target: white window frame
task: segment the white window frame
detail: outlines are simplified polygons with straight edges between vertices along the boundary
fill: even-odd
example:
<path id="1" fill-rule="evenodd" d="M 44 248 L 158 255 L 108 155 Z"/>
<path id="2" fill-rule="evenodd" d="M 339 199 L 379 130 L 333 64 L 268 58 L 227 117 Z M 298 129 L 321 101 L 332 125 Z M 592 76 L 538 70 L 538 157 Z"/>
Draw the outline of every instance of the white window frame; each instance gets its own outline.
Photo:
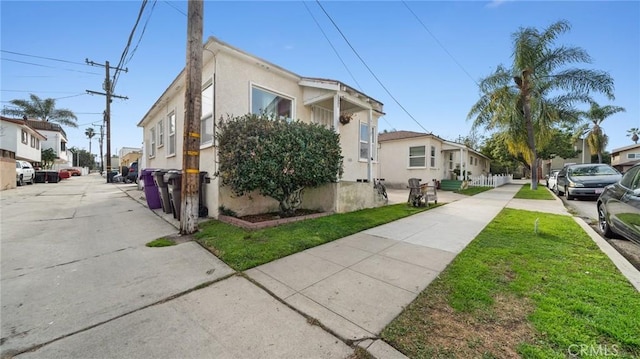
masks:
<path id="1" fill-rule="evenodd" d="M 150 138 L 149 146 L 148 151 L 149 149 L 149 158 L 155 158 L 156 152 L 156 127 L 154 126 L 149 129 L 150 133 L 149 134 L 149 140 Z"/>
<path id="2" fill-rule="evenodd" d="M 160 148 L 164 146 L 164 119 L 162 119 L 157 123 L 156 128 L 157 126 L 157 147 Z"/>
<path id="3" fill-rule="evenodd" d="M 420 146 L 410 146 L 409 149 L 409 156 L 408 167 L 411 168 L 426 168 L 426 147 L 427 146 L 424 145 Z M 411 155 L 412 149 L 414 149 L 415 148 L 422 148 L 423 151 L 422 155 Z M 414 159 L 419 159 L 417 158 L 422 158 L 422 165 L 417 166 L 413 165 L 412 166 L 411 160 Z"/>
<path id="4" fill-rule="evenodd" d="M 359 138 L 358 155 L 359 161 L 368 161 L 370 152 L 369 140 L 371 137 L 369 130 L 368 122 L 360 121 L 359 126 Z M 363 139 L 363 130 L 366 135 L 366 139 Z M 363 150 L 366 149 L 366 153 L 363 157 Z"/>
<path id="5" fill-rule="evenodd" d="M 201 94 L 202 98 L 201 104 L 200 135 L 200 146 L 205 147 L 213 145 L 214 139 L 214 105 L 213 100 L 214 92 L 213 83 L 210 79 L 203 87 Z M 210 99 L 206 102 L 207 95 L 210 95 Z M 210 129 L 210 134 L 206 133 Z"/>
<path id="6" fill-rule="evenodd" d="M 28 145 L 28 135 L 27 131 L 23 130 L 20 131 L 22 131 L 21 135 L 22 137 L 21 142 L 26 145 Z"/>
<path id="7" fill-rule="evenodd" d="M 627 153 L 627 159 L 635 159 L 640 158 L 640 153 Z"/>
<path id="8" fill-rule="evenodd" d="M 278 119 L 289 119 L 291 120 L 296 118 L 295 110 L 296 106 L 295 98 L 293 97 L 257 84 L 251 82 L 249 89 L 249 113 L 260 115 L 263 113 L 261 112 L 255 112 L 253 104 L 254 99 L 253 96 L 253 89 L 261 91 L 290 101 L 290 117 L 279 116 Z M 268 115 L 276 115 L 275 113 L 271 113 L 267 112 Z"/>
<path id="9" fill-rule="evenodd" d="M 436 163 L 437 165 L 436 158 L 436 147 L 434 146 L 430 146 L 430 167 L 432 168 L 436 168 Z"/>
<path id="10" fill-rule="evenodd" d="M 167 148 L 167 157 L 172 157 L 176 155 L 176 142 L 177 122 L 176 111 L 174 110 L 167 115 L 167 131 L 168 135 Z M 173 121 L 173 126 L 171 125 Z"/>

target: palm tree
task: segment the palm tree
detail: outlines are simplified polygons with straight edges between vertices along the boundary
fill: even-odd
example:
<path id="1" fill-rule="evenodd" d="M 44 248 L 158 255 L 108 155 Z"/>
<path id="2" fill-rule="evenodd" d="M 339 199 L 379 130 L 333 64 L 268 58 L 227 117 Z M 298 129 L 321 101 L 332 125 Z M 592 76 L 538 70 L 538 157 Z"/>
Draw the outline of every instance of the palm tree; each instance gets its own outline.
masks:
<path id="1" fill-rule="evenodd" d="M 537 146 L 549 141 L 553 126 L 563 123 L 574 123 L 578 121 L 578 113 L 573 104 L 590 101 L 589 92 L 600 92 L 613 99 L 613 80 L 608 73 L 601 71 L 565 67 L 575 63 L 589 63 L 591 59 L 584 49 L 577 47 L 555 46 L 556 39 L 571 28 L 567 21 L 559 21 L 540 32 L 534 28 L 520 28 L 514 35 L 513 63 L 511 69 L 499 64 L 495 72 L 479 82 L 481 97 L 469 112 L 468 119 L 474 118 L 473 129 L 483 128 L 503 133 L 507 143 L 507 148 L 512 154 L 524 157 L 530 163 L 532 172 L 531 189 L 537 189 Z"/>
<path id="2" fill-rule="evenodd" d="M 85 134 L 89 140 L 89 154 L 91 154 L 91 140 L 96 134 L 94 129 L 90 127 L 85 130 Z"/>
<path id="3" fill-rule="evenodd" d="M 604 132 L 604 130 L 601 125 L 604 120 L 613 114 L 626 111 L 623 107 L 607 105 L 601 107 L 596 102 L 591 101 L 590 109 L 585 112 L 581 112 L 581 115 L 585 117 L 589 122 L 578 128 L 578 132 L 586 134 L 586 140 L 592 154 L 597 154 L 598 158 L 598 163 L 602 163 L 602 155 L 608 143 L 608 137 Z"/>
<path id="4" fill-rule="evenodd" d="M 627 137 L 631 137 L 631 139 L 636 145 L 639 138 L 638 134 L 640 134 L 640 128 L 632 128 L 628 130 L 627 131 Z"/>
<path id="5" fill-rule="evenodd" d="M 55 109 L 55 99 L 51 98 L 42 99 L 34 94 L 30 94 L 30 100 L 25 100 L 15 99 L 10 101 L 10 103 L 19 108 L 12 108 L 4 109 L 3 112 L 7 115 L 19 117 L 36 118 L 45 121 L 55 122 L 70 127 L 77 128 L 77 117 L 71 110 L 65 109 Z"/>

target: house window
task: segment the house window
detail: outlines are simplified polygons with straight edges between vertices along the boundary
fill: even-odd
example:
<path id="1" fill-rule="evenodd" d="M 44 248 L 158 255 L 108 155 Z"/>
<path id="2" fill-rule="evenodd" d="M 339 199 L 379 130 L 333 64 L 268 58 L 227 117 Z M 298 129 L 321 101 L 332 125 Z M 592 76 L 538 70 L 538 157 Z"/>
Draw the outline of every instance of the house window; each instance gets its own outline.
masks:
<path id="1" fill-rule="evenodd" d="M 154 127 L 150 127 L 149 140 L 150 138 L 148 151 L 149 155 L 149 159 L 155 157 L 156 151 L 156 128 Z"/>
<path id="2" fill-rule="evenodd" d="M 38 149 L 39 151 L 40 147 L 40 140 L 36 138 L 36 149 Z"/>
<path id="3" fill-rule="evenodd" d="M 157 124 L 157 146 L 158 148 L 163 146 L 164 144 L 164 119 L 161 119 Z"/>
<path id="4" fill-rule="evenodd" d="M 200 144 L 203 145 L 213 143 L 214 131 L 213 103 L 213 97 L 214 93 L 212 84 L 209 84 L 202 92 L 201 120 L 200 135 Z"/>
<path id="5" fill-rule="evenodd" d="M 636 159 L 640 158 L 640 153 L 628 153 L 627 155 L 627 159 Z"/>
<path id="6" fill-rule="evenodd" d="M 409 148 L 409 167 L 426 167 L 426 150 L 425 146 L 416 146 Z"/>
<path id="7" fill-rule="evenodd" d="M 360 123 L 359 146 L 359 156 L 360 160 L 368 161 L 369 157 L 369 140 L 372 139 L 373 141 L 373 145 L 375 145 L 375 136 L 370 136 L 370 133 L 368 123 L 362 122 Z M 374 148 L 372 156 L 372 160 L 375 160 L 376 158 L 375 146 L 371 146 Z M 375 126 L 371 128 L 375 131 Z"/>
<path id="8" fill-rule="evenodd" d="M 435 166 L 436 168 L 436 154 L 435 156 L 436 151 L 435 146 L 431 146 L 430 149 L 430 167 L 434 168 Z"/>
<path id="9" fill-rule="evenodd" d="M 32 148 L 36 148 L 36 139 L 32 134 L 31 136 L 31 146 Z"/>
<path id="10" fill-rule="evenodd" d="M 22 143 L 24 144 L 28 144 L 28 135 L 26 131 L 22 130 Z"/>
<path id="11" fill-rule="evenodd" d="M 176 147 L 176 117 L 175 112 L 172 112 L 168 117 L 168 151 L 167 155 L 172 156 L 170 155 L 175 155 Z"/>
<path id="12" fill-rule="evenodd" d="M 277 94 L 256 87 L 252 87 L 251 92 L 251 110 L 253 114 L 265 114 L 273 116 L 279 119 L 289 119 L 293 118 L 292 108 L 293 110 L 293 100 Z"/>
<path id="13" fill-rule="evenodd" d="M 61 142 L 60 147 L 61 151 L 66 151 L 66 142 L 62 141 Z"/>
<path id="14" fill-rule="evenodd" d="M 453 153 L 451 152 L 449 152 L 449 169 L 452 170 L 453 170 Z"/>

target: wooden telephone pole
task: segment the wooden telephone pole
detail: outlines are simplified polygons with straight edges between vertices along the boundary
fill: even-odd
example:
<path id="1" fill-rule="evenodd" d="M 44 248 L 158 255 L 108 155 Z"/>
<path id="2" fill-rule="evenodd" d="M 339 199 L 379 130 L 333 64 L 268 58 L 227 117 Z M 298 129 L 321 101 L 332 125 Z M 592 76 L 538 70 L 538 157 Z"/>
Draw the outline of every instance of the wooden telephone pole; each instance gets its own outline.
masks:
<path id="1" fill-rule="evenodd" d="M 188 0 L 188 9 L 186 71 L 185 106 L 183 152 L 182 197 L 180 223 L 180 233 L 185 234 L 195 233 L 198 229 L 197 221 L 199 216 L 199 200 L 200 184 L 199 176 L 200 130 L 202 83 L 203 24 L 203 0 Z"/>
<path id="2" fill-rule="evenodd" d="M 106 176 L 105 175 L 107 183 L 112 183 L 112 177 L 110 176 L 111 168 L 111 135 L 110 131 L 111 125 L 110 117 L 111 115 L 110 106 L 113 97 L 123 99 L 129 99 L 126 97 L 112 94 L 113 86 L 110 79 L 109 70 L 114 69 L 126 72 L 129 70 L 110 66 L 108 61 L 103 65 L 95 63 L 86 59 L 86 63 L 95 66 L 101 66 L 105 67 L 106 73 L 106 78 L 103 87 L 105 93 L 88 90 L 86 93 L 102 95 L 106 96 L 106 109 L 104 113 L 104 119 L 106 126 Z"/>

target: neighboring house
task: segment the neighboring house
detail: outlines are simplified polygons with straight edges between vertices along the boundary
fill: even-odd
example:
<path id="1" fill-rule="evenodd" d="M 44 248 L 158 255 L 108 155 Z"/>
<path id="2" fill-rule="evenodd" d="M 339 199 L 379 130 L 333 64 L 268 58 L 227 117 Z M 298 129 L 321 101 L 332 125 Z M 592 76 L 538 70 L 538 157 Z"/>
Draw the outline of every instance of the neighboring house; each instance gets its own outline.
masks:
<path id="1" fill-rule="evenodd" d="M 132 162 L 139 161 L 142 156 L 142 148 L 124 147 L 118 151 L 120 160 L 119 162 L 124 166 L 129 166 Z"/>
<path id="2" fill-rule="evenodd" d="M 386 186 L 394 188 L 407 188 L 409 178 L 420 178 L 422 183 L 454 179 L 461 179 L 464 172 L 469 176 L 488 175 L 490 171 L 490 159 L 484 155 L 461 144 L 443 139 L 433 134 L 407 131 L 394 131 L 378 135 L 380 161 L 378 178 L 384 178 Z"/>
<path id="3" fill-rule="evenodd" d="M 207 171 L 211 181 L 204 186 L 205 203 L 211 216 L 217 217 L 219 207 L 224 206 L 241 215 L 277 211 L 278 202 L 255 194 L 238 198 L 227 188 L 221 187 L 214 175 L 217 170 L 216 162 L 217 150 L 214 140 L 218 121 L 227 117 L 266 112 L 281 117 L 316 123 L 332 128 L 339 133 L 344 159 L 344 173 L 339 182 L 304 191 L 302 207 L 337 212 L 343 212 L 380 205 L 370 182 L 377 171 L 377 142 L 378 118 L 383 115 L 383 104 L 376 100 L 338 81 L 333 80 L 303 77 L 231 46 L 211 36 L 206 43 L 203 53 L 200 171 Z M 143 128 L 144 140 L 144 168 L 182 168 L 185 90 L 185 71 L 183 70 L 137 125 Z"/>
<path id="4" fill-rule="evenodd" d="M 47 138 L 22 119 L 14 119 L 1 116 L 0 121 L 0 189 L 16 188 L 15 164 L 17 159 L 27 161 L 35 165 L 41 161 L 41 153 L 40 149 L 41 143 Z"/>
<path id="5" fill-rule="evenodd" d="M 71 160 L 68 155 L 67 136 L 62 127 L 58 124 L 46 121 L 36 120 L 25 120 L 29 125 L 47 138 L 41 142 L 41 149 L 45 149 L 52 148 L 56 155 L 56 159 L 54 162 L 54 168 L 71 166 Z"/>
<path id="6" fill-rule="evenodd" d="M 573 158 L 564 159 L 559 157 L 556 157 L 550 160 L 542 160 L 542 167 L 539 173 L 542 179 L 546 175 L 550 174 L 552 170 L 559 170 L 563 168 L 566 164 L 580 164 L 591 163 L 591 153 L 589 148 L 584 139 L 577 139 L 574 143 L 574 151 L 577 151 L 578 153 L 577 157 Z"/>
<path id="7" fill-rule="evenodd" d="M 635 144 L 623 147 L 611 150 L 611 165 L 615 168 L 621 172 L 625 172 L 634 165 L 640 162 L 640 144 Z"/>

